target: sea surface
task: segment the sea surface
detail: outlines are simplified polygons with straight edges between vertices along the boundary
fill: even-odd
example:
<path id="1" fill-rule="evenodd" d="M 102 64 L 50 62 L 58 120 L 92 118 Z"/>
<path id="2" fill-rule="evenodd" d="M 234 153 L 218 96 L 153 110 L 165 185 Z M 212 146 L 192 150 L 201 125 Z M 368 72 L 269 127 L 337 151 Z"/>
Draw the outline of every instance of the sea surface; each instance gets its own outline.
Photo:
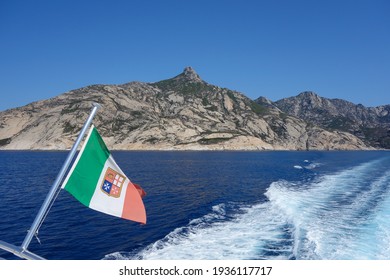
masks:
<path id="1" fill-rule="evenodd" d="M 83 206 L 65 191 L 61 191 L 42 226 L 37 239 L 33 239 L 29 250 L 48 259 L 174 259 L 178 260 L 205 259 L 218 260 L 253 259 L 390 259 L 390 151 L 353 152 L 331 152 L 112 152 L 117 163 L 132 181 L 141 185 L 148 194 L 144 199 L 148 218 L 147 224 L 143 225 L 100 213 Z M 66 152 L 0 151 L 0 176 L 1 184 L 0 207 L 0 240 L 20 246 L 49 189 L 67 156 Z M 15 259 L 13 255 L 0 250 L 0 258 Z"/>

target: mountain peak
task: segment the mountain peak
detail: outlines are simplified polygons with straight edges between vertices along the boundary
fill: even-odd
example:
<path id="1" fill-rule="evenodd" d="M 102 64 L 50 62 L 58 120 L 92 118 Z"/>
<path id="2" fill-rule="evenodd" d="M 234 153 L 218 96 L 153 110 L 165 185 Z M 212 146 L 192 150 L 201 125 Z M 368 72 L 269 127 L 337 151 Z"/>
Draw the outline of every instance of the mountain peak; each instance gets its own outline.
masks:
<path id="1" fill-rule="evenodd" d="M 183 73 L 186 74 L 192 75 L 193 74 L 197 75 L 196 71 L 190 66 L 188 66 L 184 68 Z"/>
<path id="2" fill-rule="evenodd" d="M 185 68 L 181 74 L 175 77 L 175 79 L 179 80 L 183 80 L 191 82 L 202 82 L 202 80 L 200 77 L 192 67 L 189 66 Z"/>
<path id="3" fill-rule="evenodd" d="M 316 98 L 320 98 L 320 96 L 314 92 L 312 91 L 303 91 L 305 92 L 301 92 L 298 96 L 299 97 L 303 97 Z"/>

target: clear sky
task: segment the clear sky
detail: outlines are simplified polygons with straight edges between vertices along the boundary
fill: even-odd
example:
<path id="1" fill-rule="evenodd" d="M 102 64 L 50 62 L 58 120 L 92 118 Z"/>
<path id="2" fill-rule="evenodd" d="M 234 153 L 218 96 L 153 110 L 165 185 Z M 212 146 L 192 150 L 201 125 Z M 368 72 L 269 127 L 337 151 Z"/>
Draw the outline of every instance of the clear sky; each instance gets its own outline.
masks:
<path id="1" fill-rule="evenodd" d="M 34 1 L 0 0 L 0 110 L 21 106 L 31 102 L 56 96 L 67 91 L 92 84 L 119 84 L 133 81 L 154 82 L 175 76 L 191 65 L 206 82 L 238 91 L 253 99 L 263 95 L 274 101 L 310 90 L 324 97 L 344 99 L 367 106 L 390 104 L 390 0 L 325 0 L 321 1 L 309 0 L 238 0 L 234 1 L 224 0 L 160 0 L 109 0 L 105 1 L 61 0 Z"/>

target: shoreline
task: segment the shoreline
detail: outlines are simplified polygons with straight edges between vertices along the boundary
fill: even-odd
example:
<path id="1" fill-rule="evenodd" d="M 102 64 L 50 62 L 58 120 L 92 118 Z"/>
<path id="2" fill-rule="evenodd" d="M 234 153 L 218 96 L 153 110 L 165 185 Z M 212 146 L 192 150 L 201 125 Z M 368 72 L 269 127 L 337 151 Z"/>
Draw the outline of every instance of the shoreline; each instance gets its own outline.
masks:
<path id="1" fill-rule="evenodd" d="M 365 152 L 386 151 L 390 151 L 390 149 L 379 149 L 373 148 L 371 149 L 311 149 L 307 150 L 291 149 L 110 149 L 111 152 L 356 152 L 361 151 Z M 71 149 L 0 149 L 0 152 L 69 152 Z"/>

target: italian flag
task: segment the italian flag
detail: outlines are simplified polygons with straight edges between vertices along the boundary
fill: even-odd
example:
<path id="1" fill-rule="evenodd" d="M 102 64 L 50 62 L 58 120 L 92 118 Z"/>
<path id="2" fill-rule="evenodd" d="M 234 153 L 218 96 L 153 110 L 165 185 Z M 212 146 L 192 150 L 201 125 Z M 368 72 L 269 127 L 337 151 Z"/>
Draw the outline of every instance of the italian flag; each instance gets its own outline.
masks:
<path id="1" fill-rule="evenodd" d="M 131 182 L 115 162 L 110 152 L 95 127 L 92 125 L 85 141 L 75 161 L 61 187 L 66 190 L 84 205 L 92 209 L 111 215 L 145 224 L 146 222 L 146 213 L 142 198 L 145 193 L 139 186 Z"/>

